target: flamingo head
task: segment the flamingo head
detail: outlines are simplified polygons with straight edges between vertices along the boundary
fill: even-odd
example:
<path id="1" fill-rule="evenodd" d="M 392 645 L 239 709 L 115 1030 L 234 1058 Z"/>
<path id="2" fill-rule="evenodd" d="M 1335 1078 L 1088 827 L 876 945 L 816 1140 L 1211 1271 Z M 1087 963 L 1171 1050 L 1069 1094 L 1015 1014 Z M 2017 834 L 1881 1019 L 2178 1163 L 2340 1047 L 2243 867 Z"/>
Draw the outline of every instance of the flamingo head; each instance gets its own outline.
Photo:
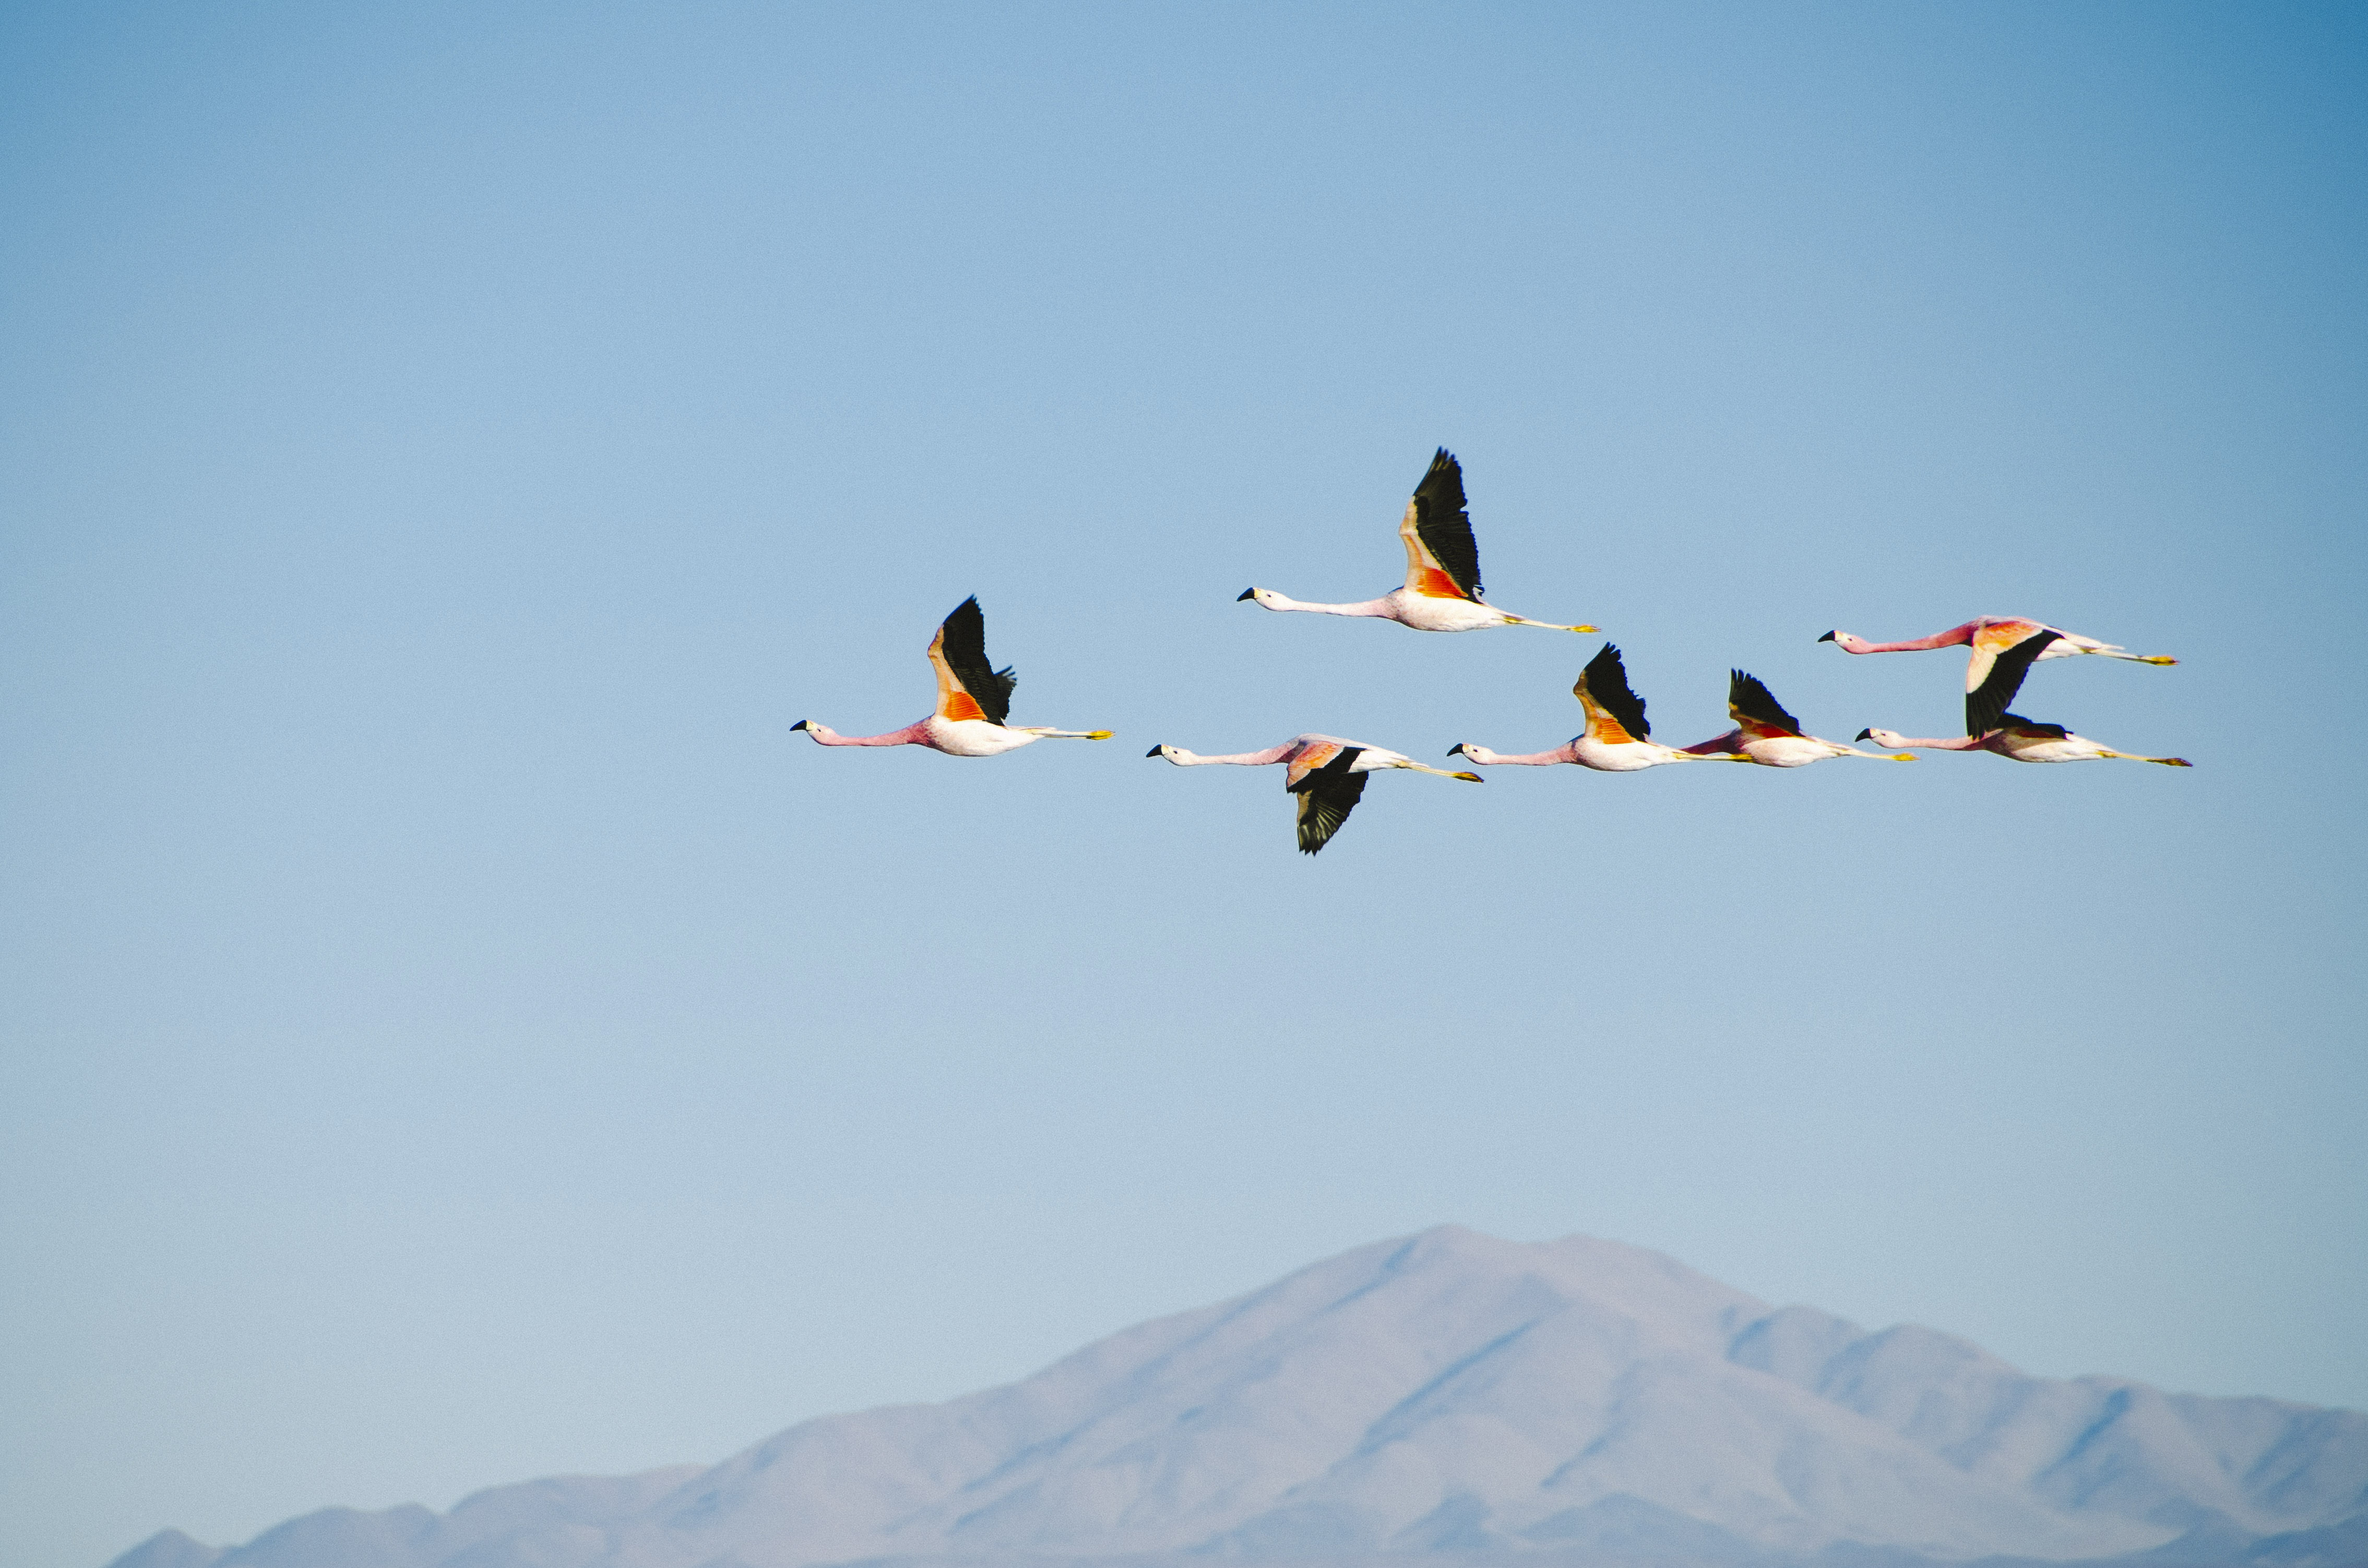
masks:
<path id="1" fill-rule="evenodd" d="M 1236 602 L 1252 601 L 1265 608 L 1273 608 L 1281 597 L 1273 591 L 1254 586 L 1245 589 L 1237 597 Z"/>
<path id="2" fill-rule="evenodd" d="M 837 733 L 817 722 L 801 720 L 791 726 L 791 731 L 804 731 L 819 744 L 825 744 L 828 741 L 836 738 Z"/>
<path id="3" fill-rule="evenodd" d="M 1463 756 L 1473 763 L 1485 765 L 1488 759 L 1487 748 L 1474 746 L 1468 743 L 1458 743 L 1446 754 L 1451 756 Z"/>
<path id="4" fill-rule="evenodd" d="M 1858 653 L 1865 652 L 1869 646 L 1865 640 L 1849 632 L 1834 630 L 1822 635 L 1817 641 L 1834 642 L 1845 652 Z"/>
<path id="5" fill-rule="evenodd" d="M 1164 758 L 1172 762 L 1178 762 L 1181 756 L 1188 755 L 1179 748 L 1162 743 L 1152 747 L 1145 755 L 1147 758 Z"/>
<path id="6" fill-rule="evenodd" d="M 1856 739 L 1862 741 L 1872 739 L 1882 746 L 1896 748 L 1906 744 L 1906 738 L 1897 732 L 1875 727 L 1869 727 L 1861 731 Z"/>

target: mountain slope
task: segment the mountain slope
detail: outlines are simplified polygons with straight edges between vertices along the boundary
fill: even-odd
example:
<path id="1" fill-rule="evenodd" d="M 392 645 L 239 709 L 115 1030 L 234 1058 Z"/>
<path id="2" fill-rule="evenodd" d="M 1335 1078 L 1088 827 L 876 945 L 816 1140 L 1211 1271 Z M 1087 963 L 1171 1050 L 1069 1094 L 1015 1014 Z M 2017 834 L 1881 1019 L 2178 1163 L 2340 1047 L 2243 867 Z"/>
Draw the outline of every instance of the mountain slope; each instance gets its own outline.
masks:
<path id="1" fill-rule="evenodd" d="M 438 1517 L 418 1509 L 311 1515 L 215 1557 L 169 1534 L 118 1561 L 120 1568 L 776 1568 L 880 1557 L 1095 1557 L 1190 1551 L 1257 1558 L 1474 1551 L 1641 1552 L 1734 1560 L 1857 1545 L 1934 1557 L 2104 1558 L 2187 1541 L 2349 1540 L 2338 1528 L 2368 1513 L 2368 1416 L 2271 1402 L 2180 1397 L 2115 1379 L 2032 1379 L 1961 1340 L 1912 1325 L 1873 1334 L 1806 1308 L 1775 1309 L 1647 1251 L 1585 1238 L 1521 1245 L 1446 1227 L 1330 1258 L 1241 1299 L 1149 1323 L 1102 1340 L 1023 1381 L 936 1406 L 899 1407 L 808 1421 L 707 1471 L 496 1489 Z"/>

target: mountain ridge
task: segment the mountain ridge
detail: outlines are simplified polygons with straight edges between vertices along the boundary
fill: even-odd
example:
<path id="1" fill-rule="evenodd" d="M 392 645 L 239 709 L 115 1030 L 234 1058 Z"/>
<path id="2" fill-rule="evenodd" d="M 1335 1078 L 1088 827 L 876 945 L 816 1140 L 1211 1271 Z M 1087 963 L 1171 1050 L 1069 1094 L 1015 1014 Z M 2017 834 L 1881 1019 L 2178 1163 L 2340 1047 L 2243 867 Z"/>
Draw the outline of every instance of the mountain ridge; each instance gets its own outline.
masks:
<path id="1" fill-rule="evenodd" d="M 1244 1295 L 1120 1330 L 1016 1382 L 943 1403 L 822 1416 L 789 1428 L 713 1466 L 493 1487 L 437 1516 L 423 1508 L 309 1514 L 234 1548 L 207 1548 L 170 1531 L 118 1558 L 113 1568 L 797 1568 L 860 1562 L 1251 1560 L 1519 1556 L 1522 1561 L 1823 1562 L 1870 1552 L 1903 1562 L 2146 1560 L 2169 1565 L 2184 1541 L 2229 1563 L 2282 1540 L 2294 1568 L 2368 1544 L 2368 1415 L 2270 1401 L 2170 1394 L 2123 1378 L 2033 1379 L 1964 1339 L 1910 1324 L 1873 1332 L 1808 1306 L 1776 1307 L 1648 1250 L 1583 1237 L 1521 1244 L 1445 1225 L 1326 1258 Z"/>

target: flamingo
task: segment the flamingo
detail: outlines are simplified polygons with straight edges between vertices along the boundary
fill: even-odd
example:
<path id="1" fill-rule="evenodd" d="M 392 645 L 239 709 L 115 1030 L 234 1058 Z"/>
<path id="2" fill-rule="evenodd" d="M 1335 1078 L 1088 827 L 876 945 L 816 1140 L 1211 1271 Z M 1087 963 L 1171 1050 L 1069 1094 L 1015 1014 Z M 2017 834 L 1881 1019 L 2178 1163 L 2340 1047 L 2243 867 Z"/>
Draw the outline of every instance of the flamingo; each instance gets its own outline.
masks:
<path id="1" fill-rule="evenodd" d="M 1725 754 L 1767 767 L 1794 767 L 1828 757 L 1848 756 L 1906 761 L 1916 760 L 1911 753 L 1901 752 L 1888 756 L 1802 733 L 1798 722 L 1759 679 L 1738 669 L 1731 670 L 1729 710 L 1736 727 L 1722 735 L 1683 749 L 1693 755 Z"/>
<path id="2" fill-rule="evenodd" d="M 937 678 L 938 694 L 933 713 L 902 729 L 874 736 L 842 736 L 818 722 L 802 720 L 791 728 L 807 732 L 817 744 L 828 746 L 885 746 L 918 744 L 955 756 L 989 756 L 1014 750 L 1045 738 L 1109 739 L 1111 731 L 1077 732 L 1041 727 L 1008 726 L 1005 722 L 1016 677 L 1009 667 L 996 672 L 985 653 L 983 615 L 973 595 L 948 615 L 928 644 L 928 654 Z"/>
<path id="3" fill-rule="evenodd" d="M 2030 668 L 2062 634 L 2042 627 L 2038 631 L 1998 653 L 1986 680 L 1966 698 L 1967 735 L 1954 739 L 1912 739 L 1889 730 L 1872 727 L 1860 732 L 1859 740 L 1872 739 L 1887 747 L 1968 751 L 1981 748 L 2020 762 L 2054 763 L 2104 758 L 2120 758 L 2184 767 L 2192 766 L 2185 758 L 2144 756 L 2112 750 L 2056 724 L 2036 722 L 2007 711 Z"/>
<path id="4" fill-rule="evenodd" d="M 1575 764 L 1600 771 L 1633 771 L 1665 764 L 1699 760 L 1750 760 L 1742 756 L 1713 756 L 1697 750 L 1680 750 L 1650 741 L 1645 702 L 1630 688 L 1619 648 L 1609 642 L 1589 661 L 1572 689 L 1586 712 L 1587 729 L 1579 735 L 1551 751 L 1526 755 L 1503 755 L 1464 742 L 1451 749 L 1450 756 L 1461 755 L 1477 766 Z"/>
<path id="5" fill-rule="evenodd" d="M 1326 604 L 1297 601 L 1269 590 L 1252 586 L 1237 597 L 1268 609 L 1392 619 L 1420 631 L 1462 631 L 1505 625 L 1519 625 L 1586 633 L 1599 630 L 1589 625 L 1558 626 L 1513 615 L 1483 602 L 1476 546 L 1469 521 L 1459 462 L 1442 447 L 1409 501 L 1398 531 L 1406 551 L 1407 566 L 1405 585 L 1379 598 L 1353 604 Z"/>
<path id="6" fill-rule="evenodd" d="M 1451 773 L 1417 763 L 1401 754 L 1324 734 L 1304 733 L 1282 744 L 1251 753 L 1203 756 L 1164 743 L 1150 749 L 1146 757 L 1162 757 L 1179 767 L 1224 764 L 1255 766 L 1287 763 L 1286 789 L 1297 797 L 1297 836 L 1300 851 L 1312 856 L 1321 850 L 1346 820 L 1360 799 L 1370 773 L 1391 769 L 1406 769 L 1474 782 L 1484 781 L 1470 771 Z"/>
<path id="7" fill-rule="evenodd" d="M 2012 714 L 2003 715 L 2001 726 L 1984 734 L 1949 739 L 1909 738 L 1888 729 L 1871 727 L 1861 732 L 1858 739 L 1871 739 L 1886 747 L 1937 749 L 1961 751 L 1986 750 L 2021 763 L 2055 763 L 2114 757 L 2186 768 L 2193 765 L 2185 758 L 2147 756 L 2112 750 L 2057 724 L 2035 722 Z"/>
<path id="8" fill-rule="evenodd" d="M 2044 631 L 2055 639 L 2036 657 L 2054 658 L 2090 654 L 2157 665 L 2172 665 L 2179 662 L 2170 656 L 2133 654 L 2119 646 L 2072 634 L 2031 619 L 1984 616 L 1927 638 L 1897 642 L 1873 642 L 1835 629 L 1818 638 L 1819 642 L 1833 642 L 1845 652 L 1854 654 L 1924 650 L 1968 643 L 1971 647 L 1964 688 L 1972 694 L 1988 678 L 1995 660 L 2003 651 Z M 1978 727 L 1969 726 L 1970 732 L 1979 733 Z"/>

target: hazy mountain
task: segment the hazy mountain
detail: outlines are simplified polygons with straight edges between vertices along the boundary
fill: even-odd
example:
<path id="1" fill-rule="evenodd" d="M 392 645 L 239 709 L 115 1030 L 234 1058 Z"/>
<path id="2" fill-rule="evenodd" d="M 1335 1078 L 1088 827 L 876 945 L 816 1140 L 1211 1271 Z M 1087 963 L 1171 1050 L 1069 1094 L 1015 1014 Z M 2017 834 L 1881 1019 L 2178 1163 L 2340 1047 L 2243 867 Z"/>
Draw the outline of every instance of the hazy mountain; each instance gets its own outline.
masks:
<path id="1" fill-rule="evenodd" d="M 1120 1332 L 1020 1382 L 939 1405 L 889 1408 L 805 1422 L 719 1465 L 620 1479 L 546 1481 L 480 1493 L 441 1517 L 416 1506 L 372 1514 L 332 1509 L 289 1522 L 237 1549 L 208 1549 L 169 1531 L 119 1559 L 113 1568 L 785 1568 L 862 1559 L 1355 1558 L 1387 1552 L 1584 1563 L 1626 1557 L 1727 1563 L 1814 1557 L 1869 1568 L 1921 1558 L 2108 1558 L 2311 1567 L 2368 1562 L 2368 1415 L 2275 1402 L 2171 1395 L 2124 1380 L 2030 1378 L 1963 1340 L 1911 1325 L 1874 1333 L 1804 1307 L 1772 1308 L 1649 1251 L 1584 1238 L 1521 1245 L 1446 1227 L 1320 1262 L 1253 1294 Z"/>

